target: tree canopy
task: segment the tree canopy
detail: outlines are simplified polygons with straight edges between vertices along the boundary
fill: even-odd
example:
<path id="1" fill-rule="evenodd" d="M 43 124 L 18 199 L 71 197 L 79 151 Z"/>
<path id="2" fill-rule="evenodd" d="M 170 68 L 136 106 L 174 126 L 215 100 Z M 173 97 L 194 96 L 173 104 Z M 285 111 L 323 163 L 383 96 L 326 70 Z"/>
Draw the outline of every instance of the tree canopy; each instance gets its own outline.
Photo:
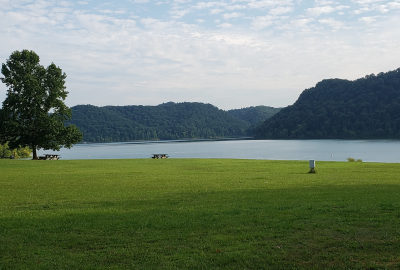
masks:
<path id="1" fill-rule="evenodd" d="M 78 142 L 82 139 L 82 133 L 73 125 L 64 125 L 71 117 L 72 111 L 63 103 L 68 93 L 65 86 L 66 74 L 58 67 L 53 63 L 46 68 L 39 64 L 39 56 L 33 51 L 24 50 L 13 52 L 5 64 L 3 62 L 1 72 L 4 77 L 1 77 L 1 81 L 8 87 L 7 95 L 0 112 L 0 143 L 7 143 L 11 149 L 23 147 L 30 147 L 33 151 L 33 159 L 37 159 L 37 155 L 36 150 L 41 149 L 50 150 L 58 150 L 62 147 L 70 148 L 74 144 Z"/>

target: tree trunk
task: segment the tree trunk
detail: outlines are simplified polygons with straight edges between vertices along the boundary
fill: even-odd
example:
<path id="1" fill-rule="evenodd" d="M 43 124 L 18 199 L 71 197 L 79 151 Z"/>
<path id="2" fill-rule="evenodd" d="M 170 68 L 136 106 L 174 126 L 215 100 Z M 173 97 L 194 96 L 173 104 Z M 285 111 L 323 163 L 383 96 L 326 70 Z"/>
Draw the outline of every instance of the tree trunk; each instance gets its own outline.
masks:
<path id="1" fill-rule="evenodd" d="M 36 147 L 32 147 L 33 154 L 33 158 L 31 159 L 36 160 L 38 159 L 37 154 L 37 152 Z"/>

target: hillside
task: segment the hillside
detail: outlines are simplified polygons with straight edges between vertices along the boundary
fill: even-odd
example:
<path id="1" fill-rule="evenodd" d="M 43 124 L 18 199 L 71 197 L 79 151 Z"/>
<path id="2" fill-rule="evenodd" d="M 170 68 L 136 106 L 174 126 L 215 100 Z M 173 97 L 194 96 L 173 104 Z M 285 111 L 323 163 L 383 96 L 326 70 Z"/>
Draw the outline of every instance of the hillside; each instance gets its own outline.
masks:
<path id="1" fill-rule="evenodd" d="M 72 120 L 69 122 L 76 125 L 84 134 L 84 141 L 91 142 L 127 141 L 132 140 L 150 140 L 159 139 L 164 140 L 194 138 L 207 138 L 230 137 L 246 136 L 246 130 L 250 124 L 233 116 L 225 111 L 219 109 L 213 105 L 200 103 L 176 103 L 170 102 L 155 106 L 112 106 L 98 107 L 90 105 L 80 105 L 72 107 Z"/>
<path id="2" fill-rule="evenodd" d="M 227 112 L 232 115 L 247 122 L 251 125 L 254 125 L 258 123 L 262 122 L 271 117 L 281 110 L 281 108 L 275 108 L 267 106 L 254 106 L 250 107 L 239 109 L 228 110 Z"/>
<path id="3" fill-rule="evenodd" d="M 371 74 L 353 81 L 338 79 L 330 79 L 321 81 L 314 87 L 304 90 L 296 102 L 292 105 L 283 109 L 255 129 L 255 137 L 259 139 L 305 139 L 324 138 L 369 139 L 400 138 L 400 69 L 376 75 Z"/>

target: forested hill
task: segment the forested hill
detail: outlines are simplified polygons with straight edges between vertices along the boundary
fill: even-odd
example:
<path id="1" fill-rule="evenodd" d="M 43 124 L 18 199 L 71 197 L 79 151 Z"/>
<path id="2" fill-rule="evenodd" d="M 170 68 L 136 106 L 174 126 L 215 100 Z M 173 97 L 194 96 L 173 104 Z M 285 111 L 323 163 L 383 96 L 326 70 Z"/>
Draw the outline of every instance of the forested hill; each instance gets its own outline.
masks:
<path id="1" fill-rule="evenodd" d="M 250 107 L 239 109 L 228 110 L 227 112 L 232 115 L 247 122 L 251 125 L 254 125 L 264 121 L 269 118 L 271 117 L 279 111 L 282 109 L 280 108 L 275 108 L 267 106 L 253 106 L 251 107 Z"/>
<path id="2" fill-rule="evenodd" d="M 266 121 L 255 130 L 255 137 L 261 139 L 298 139 L 329 138 L 364 139 L 387 138 L 400 138 L 400 69 L 376 75 L 371 74 L 354 81 L 338 79 L 330 79 L 319 82 L 315 87 L 304 90 L 296 102 L 292 105 L 283 109 Z"/>
<path id="3" fill-rule="evenodd" d="M 80 105 L 72 107 L 72 117 L 71 124 L 75 124 L 83 133 L 84 137 L 83 141 L 90 142 L 100 142 L 162 139 L 160 140 L 200 138 L 236 137 L 248 135 L 248 129 L 251 124 L 237 117 L 210 104 L 196 103 L 176 103 L 170 102 L 155 106 L 112 106 L 98 107 L 90 105 Z"/>

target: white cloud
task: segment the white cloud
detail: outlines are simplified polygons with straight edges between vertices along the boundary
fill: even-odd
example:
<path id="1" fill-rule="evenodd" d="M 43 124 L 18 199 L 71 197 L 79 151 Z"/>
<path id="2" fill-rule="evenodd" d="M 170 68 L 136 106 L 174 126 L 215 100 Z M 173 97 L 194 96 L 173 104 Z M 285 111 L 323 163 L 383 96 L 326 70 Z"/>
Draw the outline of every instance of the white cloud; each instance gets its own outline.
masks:
<path id="1" fill-rule="evenodd" d="M 226 4 L 222 2 L 199 2 L 194 6 L 192 7 L 194 8 L 201 9 L 205 9 L 217 7 L 225 6 Z"/>
<path id="2" fill-rule="evenodd" d="M 306 9 L 306 13 L 310 16 L 317 17 L 323 14 L 326 14 L 341 10 L 351 8 L 348 6 L 344 6 L 342 5 L 334 7 L 328 5 L 326 6 L 320 6 Z"/>
<path id="3" fill-rule="evenodd" d="M 248 5 L 249 8 L 257 9 L 261 9 L 268 8 L 276 6 L 291 5 L 293 1 L 289 0 L 280 0 L 282 1 L 276 0 L 259 0 L 261 1 L 254 0 L 250 0 L 247 5 Z"/>
<path id="4" fill-rule="evenodd" d="M 272 16 L 260 16 L 252 19 L 252 28 L 255 30 L 260 30 L 264 29 L 273 24 L 274 17 Z"/>
<path id="5" fill-rule="evenodd" d="M 100 13 L 109 14 L 124 14 L 127 12 L 123 10 L 112 10 L 108 9 L 106 10 L 99 10 Z"/>
<path id="6" fill-rule="evenodd" d="M 359 19 L 359 20 L 368 24 L 369 24 L 376 21 L 375 17 L 362 17 L 360 18 Z"/>
<path id="7" fill-rule="evenodd" d="M 244 14 L 243 13 L 239 13 L 235 12 L 233 13 L 227 13 L 223 14 L 223 18 L 226 20 L 234 18 L 238 18 L 244 16 Z"/>
<path id="8" fill-rule="evenodd" d="M 351 6 L 338 5 L 340 6 L 336 6 L 335 9 L 338 10 L 349 9 L 350 7 Z"/>
<path id="9" fill-rule="evenodd" d="M 224 11 L 223 9 L 211 9 L 209 13 L 212 15 L 215 15 L 220 13 Z"/>
<path id="10" fill-rule="evenodd" d="M 160 20 L 152 18 L 143 18 L 145 19 L 141 19 L 140 22 L 145 25 L 146 28 L 156 30 L 166 29 L 171 27 L 175 25 L 175 22 L 171 21 L 167 22 Z"/>
<path id="11" fill-rule="evenodd" d="M 377 10 L 381 12 L 382 13 L 386 13 L 396 9 L 400 9 L 400 2 L 391 2 L 389 3 L 388 3 L 384 5 L 379 5 L 375 7 L 376 9 Z"/>
<path id="12" fill-rule="evenodd" d="M 306 9 L 306 13 L 310 16 L 316 16 L 314 17 L 321 16 L 319 15 L 326 13 L 324 14 L 330 13 L 336 11 L 334 10 L 336 9 L 331 6 L 321 6 L 323 7 L 318 7 L 310 8 Z"/>
<path id="13" fill-rule="evenodd" d="M 288 13 L 293 11 L 293 8 L 291 7 L 276 7 L 278 8 L 271 9 L 269 12 L 269 14 L 274 15 L 274 16 L 283 14 Z"/>
<path id="14" fill-rule="evenodd" d="M 314 19 L 310 18 L 308 19 L 301 19 L 293 20 L 291 21 L 291 25 L 296 26 L 294 27 L 301 28 L 307 26 L 309 23 L 314 21 Z"/>
<path id="15" fill-rule="evenodd" d="M 241 9 L 245 9 L 248 7 L 244 5 L 232 5 L 230 6 L 226 6 L 225 9 L 228 10 L 234 10 Z"/>
<path id="16" fill-rule="evenodd" d="M 353 0 L 351 1 L 359 4 L 362 5 L 374 3 L 381 2 L 385 0 Z"/>
<path id="17" fill-rule="evenodd" d="M 368 7 L 363 7 L 365 8 L 361 8 L 353 11 L 352 13 L 356 15 L 363 14 L 361 13 L 367 12 L 373 10 L 372 8 Z"/>
<path id="18" fill-rule="evenodd" d="M 51 9 L 51 13 L 67 13 L 72 11 L 72 9 L 71 8 L 63 7 L 55 7 Z"/>
<path id="19" fill-rule="evenodd" d="M 25 10 L 34 11 L 45 12 L 47 8 L 54 6 L 54 4 L 50 2 L 46 1 L 41 1 L 33 2 L 33 4 L 30 0 L 27 5 L 22 6 L 21 9 Z"/>
<path id="20" fill-rule="evenodd" d="M 400 2 L 389 2 L 388 4 L 387 2 L 387 7 L 390 9 L 400 9 Z"/>
<path id="21" fill-rule="evenodd" d="M 233 25 L 229 23 L 223 23 L 218 25 L 217 26 L 217 27 L 226 28 L 231 28 Z"/>
<path id="22" fill-rule="evenodd" d="M 398 1 L 394 2 L 390 2 L 385 4 L 378 5 L 373 2 L 372 4 L 368 3 L 366 3 L 362 4 L 362 7 L 353 11 L 353 14 L 358 15 L 367 12 L 379 11 L 381 13 L 387 13 L 393 10 L 400 9 L 400 2 Z"/>
<path id="23" fill-rule="evenodd" d="M 171 16 L 173 19 L 177 19 L 181 18 L 192 11 L 189 10 L 187 9 L 184 10 L 174 10 L 170 11 Z"/>
<path id="24" fill-rule="evenodd" d="M 390 11 L 386 6 L 387 5 L 379 5 L 375 7 L 376 10 L 382 13 L 386 13 Z"/>
<path id="25" fill-rule="evenodd" d="M 326 0 L 315 0 L 315 4 L 319 6 L 333 5 L 340 4 L 340 3 L 334 1 Z"/>
<path id="26" fill-rule="evenodd" d="M 57 3 L 57 4 L 63 7 L 72 7 L 74 4 L 69 1 L 60 1 L 58 2 Z"/>
<path id="27" fill-rule="evenodd" d="M 321 24 L 325 24 L 330 26 L 333 30 L 338 30 L 345 27 L 345 23 L 341 21 L 336 20 L 332 18 L 328 18 L 326 19 L 321 19 L 317 21 L 321 23 Z"/>

